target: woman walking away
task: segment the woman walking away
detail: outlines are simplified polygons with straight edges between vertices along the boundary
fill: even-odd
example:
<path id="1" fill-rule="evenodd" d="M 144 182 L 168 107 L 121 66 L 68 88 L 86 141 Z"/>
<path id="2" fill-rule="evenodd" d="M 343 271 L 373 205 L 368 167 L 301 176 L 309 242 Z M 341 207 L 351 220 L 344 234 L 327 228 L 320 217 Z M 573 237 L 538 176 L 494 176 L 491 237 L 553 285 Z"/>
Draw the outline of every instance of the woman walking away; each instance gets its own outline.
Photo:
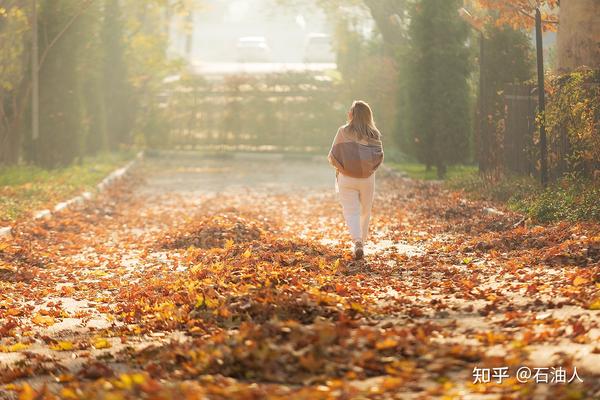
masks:
<path id="1" fill-rule="evenodd" d="M 367 103 L 362 101 L 355 101 L 349 111 L 347 124 L 339 128 L 336 135 L 328 157 L 330 163 L 336 170 L 336 186 L 343 212 L 354 246 L 354 255 L 356 259 L 362 259 L 364 254 L 363 246 L 368 236 L 371 210 L 374 196 L 375 182 L 375 172 L 382 162 L 384 156 L 380 133 L 375 125 L 371 109 Z"/>

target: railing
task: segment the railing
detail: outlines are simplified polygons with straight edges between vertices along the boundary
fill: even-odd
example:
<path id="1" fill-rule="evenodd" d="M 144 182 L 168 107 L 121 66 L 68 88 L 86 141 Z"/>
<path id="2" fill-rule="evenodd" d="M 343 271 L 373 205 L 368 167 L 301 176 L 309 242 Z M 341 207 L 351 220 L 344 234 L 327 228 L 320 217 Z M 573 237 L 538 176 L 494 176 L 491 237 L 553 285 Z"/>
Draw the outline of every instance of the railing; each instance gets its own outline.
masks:
<path id="1" fill-rule="evenodd" d="M 328 147 L 338 126 L 344 121 L 344 104 L 340 103 L 339 87 L 331 80 L 317 74 L 297 72 L 255 76 L 245 75 L 224 77 L 218 80 L 206 80 L 196 77 L 188 78 L 172 83 L 163 97 L 160 112 L 166 122 L 164 129 L 168 139 L 159 144 L 173 148 L 192 148 L 216 146 L 275 150 L 296 150 L 303 151 Z"/>
<path id="2" fill-rule="evenodd" d="M 560 88 L 561 82 L 553 82 L 554 86 L 551 94 L 548 98 L 547 115 L 548 154 L 548 175 L 551 180 L 556 180 L 567 174 L 576 174 L 581 177 L 596 178 L 600 169 L 600 160 L 598 146 L 600 135 L 600 108 L 595 100 L 600 92 L 599 85 L 595 82 L 585 82 L 580 85 L 581 89 L 568 87 L 560 99 L 556 87 Z M 538 138 L 536 88 L 528 85 L 509 85 L 504 90 L 505 114 L 502 147 L 503 154 L 501 165 L 496 167 L 506 172 L 539 177 L 540 154 Z M 586 122 L 583 118 L 589 118 L 591 122 Z"/>
<path id="3" fill-rule="evenodd" d="M 513 173 L 523 175 L 536 175 L 536 158 L 537 154 L 533 146 L 533 140 L 536 127 L 535 118 L 536 118 L 537 98 L 533 95 L 534 87 L 527 85 L 509 85 L 505 87 L 504 93 L 506 116 L 503 143 L 503 156 L 501 159 L 504 165 L 504 170 Z"/>

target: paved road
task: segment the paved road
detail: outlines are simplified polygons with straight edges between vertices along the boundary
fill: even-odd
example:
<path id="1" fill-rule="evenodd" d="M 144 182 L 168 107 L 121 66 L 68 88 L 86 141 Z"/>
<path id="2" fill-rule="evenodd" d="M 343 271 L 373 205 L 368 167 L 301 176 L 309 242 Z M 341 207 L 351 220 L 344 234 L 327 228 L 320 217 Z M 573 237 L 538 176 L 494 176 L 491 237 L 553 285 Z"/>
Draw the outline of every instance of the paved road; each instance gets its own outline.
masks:
<path id="1" fill-rule="evenodd" d="M 212 158 L 182 154 L 171 154 L 167 156 L 147 159 L 145 163 L 149 173 L 146 184 L 141 191 L 165 193 L 172 192 L 180 192 L 217 193 L 242 189 L 262 191 L 289 192 L 309 190 L 334 190 L 334 174 L 325 157 L 288 158 L 277 155 L 268 155 L 238 154 L 230 157 Z"/>

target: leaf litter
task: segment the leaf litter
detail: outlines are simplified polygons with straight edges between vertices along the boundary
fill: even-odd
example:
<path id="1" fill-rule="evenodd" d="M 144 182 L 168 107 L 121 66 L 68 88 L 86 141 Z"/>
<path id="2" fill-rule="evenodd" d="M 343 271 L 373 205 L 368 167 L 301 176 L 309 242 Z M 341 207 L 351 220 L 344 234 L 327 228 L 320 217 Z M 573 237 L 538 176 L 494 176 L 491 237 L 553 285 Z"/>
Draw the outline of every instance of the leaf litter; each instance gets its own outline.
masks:
<path id="1" fill-rule="evenodd" d="M 591 398 L 598 394 L 600 274 L 599 256 L 600 226 L 592 224 L 524 226 L 516 214 L 485 212 L 489 205 L 470 201 L 436 184 L 411 181 L 383 171 L 380 176 L 373 222 L 373 239 L 364 262 L 354 262 L 345 243 L 348 238 L 334 193 L 310 187 L 300 197 L 287 191 L 231 189 L 217 194 L 148 191 L 148 168 L 114 186 L 108 193 L 77 209 L 67 210 L 56 220 L 18 223 L 15 238 L 0 245 L 0 393 L 8 399 L 157 399 L 183 397 L 187 399 L 309 398 L 313 399 L 461 397 L 469 393 L 496 398 Z M 473 367 L 576 367 L 584 383 L 552 386 L 521 384 L 509 379 L 500 384 L 472 385 Z"/>

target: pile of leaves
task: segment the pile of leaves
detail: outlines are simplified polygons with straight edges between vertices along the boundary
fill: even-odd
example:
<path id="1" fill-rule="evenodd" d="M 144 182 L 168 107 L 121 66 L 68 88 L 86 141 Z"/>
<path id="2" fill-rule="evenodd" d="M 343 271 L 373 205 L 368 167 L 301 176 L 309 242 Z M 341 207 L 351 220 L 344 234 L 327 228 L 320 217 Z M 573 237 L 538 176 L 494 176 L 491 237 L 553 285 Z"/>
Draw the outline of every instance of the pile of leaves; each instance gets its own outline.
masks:
<path id="1" fill-rule="evenodd" d="M 216 215 L 212 215 L 196 220 L 191 221 L 188 226 L 184 229 L 184 233 L 176 232 L 171 235 L 167 235 L 163 240 L 161 244 L 164 249 L 184 249 L 192 246 L 206 249 L 222 247 L 227 244 L 242 243 L 258 240 L 264 237 L 265 230 L 272 228 L 265 223 L 260 223 L 254 220 L 249 220 L 239 215 L 233 210 L 227 210 Z"/>

